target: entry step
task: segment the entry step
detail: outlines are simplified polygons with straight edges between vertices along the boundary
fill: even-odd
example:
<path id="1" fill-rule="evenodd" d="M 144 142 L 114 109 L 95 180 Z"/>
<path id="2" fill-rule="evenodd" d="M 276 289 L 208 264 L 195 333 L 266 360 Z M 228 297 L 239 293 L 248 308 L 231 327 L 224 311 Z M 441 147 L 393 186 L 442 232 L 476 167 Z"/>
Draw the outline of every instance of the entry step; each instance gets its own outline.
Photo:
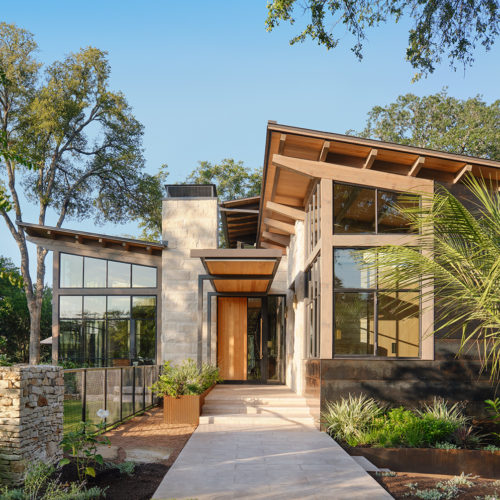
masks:
<path id="1" fill-rule="evenodd" d="M 303 417 L 295 416 L 277 415 L 272 417 L 268 416 L 252 414 L 240 414 L 211 415 L 201 415 L 199 421 L 200 424 L 229 424 L 234 425 L 235 423 L 245 425 L 245 424 L 252 425 L 301 425 L 309 427 L 315 427 L 316 425 L 313 417 Z"/>

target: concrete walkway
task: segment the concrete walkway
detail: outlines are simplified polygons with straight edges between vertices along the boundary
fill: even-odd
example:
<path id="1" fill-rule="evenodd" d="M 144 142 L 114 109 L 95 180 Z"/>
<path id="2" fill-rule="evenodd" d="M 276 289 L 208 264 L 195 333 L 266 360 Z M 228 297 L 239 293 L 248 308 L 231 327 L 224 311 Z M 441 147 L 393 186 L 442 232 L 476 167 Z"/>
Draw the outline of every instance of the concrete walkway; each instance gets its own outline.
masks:
<path id="1" fill-rule="evenodd" d="M 219 386 L 208 396 L 200 424 L 161 483 L 153 499 L 231 499 L 235 498 L 260 499 L 388 499 L 393 498 L 370 476 L 330 437 L 316 429 L 312 420 L 306 412 L 305 401 L 283 386 Z"/>

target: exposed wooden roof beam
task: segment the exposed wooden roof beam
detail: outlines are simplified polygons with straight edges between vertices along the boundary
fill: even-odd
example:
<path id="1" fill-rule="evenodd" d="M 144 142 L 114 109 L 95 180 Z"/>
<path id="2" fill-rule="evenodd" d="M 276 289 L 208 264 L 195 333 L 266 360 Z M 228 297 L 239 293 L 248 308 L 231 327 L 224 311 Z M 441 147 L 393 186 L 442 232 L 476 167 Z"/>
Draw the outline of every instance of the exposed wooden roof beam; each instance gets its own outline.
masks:
<path id="1" fill-rule="evenodd" d="M 330 148 L 330 142 L 328 141 L 324 141 L 318 160 L 318 161 L 325 162 Z"/>
<path id="2" fill-rule="evenodd" d="M 285 232 L 289 234 L 295 234 L 295 227 L 294 225 L 277 220 L 268 218 L 264 218 L 263 222 L 268 226 Z"/>
<path id="3" fill-rule="evenodd" d="M 268 249 L 274 249 L 281 250 L 284 254 L 286 250 L 286 248 L 285 247 L 272 243 L 271 243 L 263 241 L 260 244 L 261 247 Z"/>
<path id="4" fill-rule="evenodd" d="M 123 248 L 124 246 L 125 250 L 127 250 L 129 249 L 129 244 L 125 242 L 123 242 L 122 245 Z"/>
<path id="5" fill-rule="evenodd" d="M 281 156 L 283 154 L 286 140 L 286 134 L 281 134 L 279 143 L 278 152 Z"/>
<path id="6" fill-rule="evenodd" d="M 282 235 L 265 231 L 263 231 L 262 236 L 264 238 L 271 241 L 284 246 L 288 246 L 290 240 L 289 236 Z"/>
<path id="7" fill-rule="evenodd" d="M 83 242 L 82 241 L 82 239 L 81 235 L 77 234 L 75 236 L 75 240 L 79 243 Z"/>
<path id="8" fill-rule="evenodd" d="M 371 149 L 369 154 L 362 168 L 365 169 L 370 169 L 372 166 L 377 157 L 378 153 L 377 149 Z"/>
<path id="9" fill-rule="evenodd" d="M 305 220 L 305 213 L 304 211 L 271 201 L 267 201 L 266 208 L 274 212 L 296 220 Z"/>
<path id="10" fill-rule="evenodd" d="M 412 177 L 416 177 L 418 174 L 420 170 L 425 163 L 425 157 L 419 156 L 415 161 L 407 175 Z"/>
<path id="11" fill-rule="evenodd" d="M 472 170 L 472 166 L 470 164 L 466 164 L 455 176 L 453 180 L 453 184 L 457 184 L 464 175 Z"/>
<path id="12" fill-rule="evenodd" d="M 258 214 L 260 210 L 256 209 L 244 209 L 232 208 L 228 208 L 220 207 L 219 205 L 219 210 L 223 212 L 240 213 Z"/>

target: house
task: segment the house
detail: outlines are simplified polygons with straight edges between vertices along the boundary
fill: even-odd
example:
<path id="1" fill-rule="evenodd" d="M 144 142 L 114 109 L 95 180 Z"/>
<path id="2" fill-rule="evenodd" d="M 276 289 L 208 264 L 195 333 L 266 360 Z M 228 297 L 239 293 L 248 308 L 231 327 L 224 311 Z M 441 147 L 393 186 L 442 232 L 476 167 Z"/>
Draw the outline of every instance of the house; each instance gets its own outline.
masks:
<path id="1" fill-rule="evenodd" d="M 463 176 L 467 173 L 497 180 L 500 162 L 271 123 L 267 123 L 262 191 L 260 197 L 218 203 L 215 186 L 168 186 L 163 206 L 162 243 L 154 243 L 31 224 L 23 224 L 30 241 L 53 251 L 53 362 L 70 360 L 90 366 L 118 366 L 178 361 L 188 358 L 217 363 L 226 382 L 285 383 L 308 398 L 316 412 L 324 401 L 351 392 L 364 392 L 391 403 L 411 404 L 437 395 L 478 405 L 493 392 L 486 375 L 480 375 L 478 352 L 469 352 L 456 360 L 459 338 L 435 338 L 431 333 L 436 319 L 433 307 L 422 308 L 415 290 L 378 290 L 376 280 L 358 268 L 352 251 L 387 244 L 415 245 L 416 237 L 391 207 L 399 193 L 431 193 L 439 182 L 459 196 L 464 196 Z M 219 216 L 228 248 L 218 248 Z"/>

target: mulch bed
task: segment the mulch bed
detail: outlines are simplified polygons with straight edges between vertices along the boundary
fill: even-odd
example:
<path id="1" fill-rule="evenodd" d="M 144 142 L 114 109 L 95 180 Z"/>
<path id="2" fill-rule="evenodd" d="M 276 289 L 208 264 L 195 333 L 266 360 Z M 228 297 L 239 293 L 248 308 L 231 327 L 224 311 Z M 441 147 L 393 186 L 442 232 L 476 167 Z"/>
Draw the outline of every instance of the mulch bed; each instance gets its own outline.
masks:
<path id="1" fill-rule="evenodd" d="M 169 466 L 159 463 L 152 463 L 150 464 L 136 464 L 133 475 L 121 474 L 117 469 L 112 469 L 98 470 L 95 478 L 87 477 L 87 487 L 98 486 L 106 490 L 106 500 L 150 500 L 169 468 Z M 62 482 L 71 482 L 78 480 L 74 464 L 68 464 L 59 472 Z"/>
<path id="2" fill-rule="evenodd" d="M 393 476 L 386 476 L 375 473 L 370 473 L 375 479 L 381 485 L 396 499 L 401 499 L 412 500 L 418 498 L 412 494 L 408 495 L 411 491 L 406 485 L 409 483 L 417 483 L 419 490 L 431 489 L 435 488 L 437 483 L 451 479 L 451 476 L 409 473 L 400 472 Z M 476 479 L 469 478 L 475 484 L 470 488 L 466 486 L 459 486 L 460 494 L 454 498 L 461 499 L 468 499 L 473 500 L 479 497 L 484 497 L 487 495 L 500 495 L 500 486 L 499 482 L 491 479 L 475 478 Z"/>

